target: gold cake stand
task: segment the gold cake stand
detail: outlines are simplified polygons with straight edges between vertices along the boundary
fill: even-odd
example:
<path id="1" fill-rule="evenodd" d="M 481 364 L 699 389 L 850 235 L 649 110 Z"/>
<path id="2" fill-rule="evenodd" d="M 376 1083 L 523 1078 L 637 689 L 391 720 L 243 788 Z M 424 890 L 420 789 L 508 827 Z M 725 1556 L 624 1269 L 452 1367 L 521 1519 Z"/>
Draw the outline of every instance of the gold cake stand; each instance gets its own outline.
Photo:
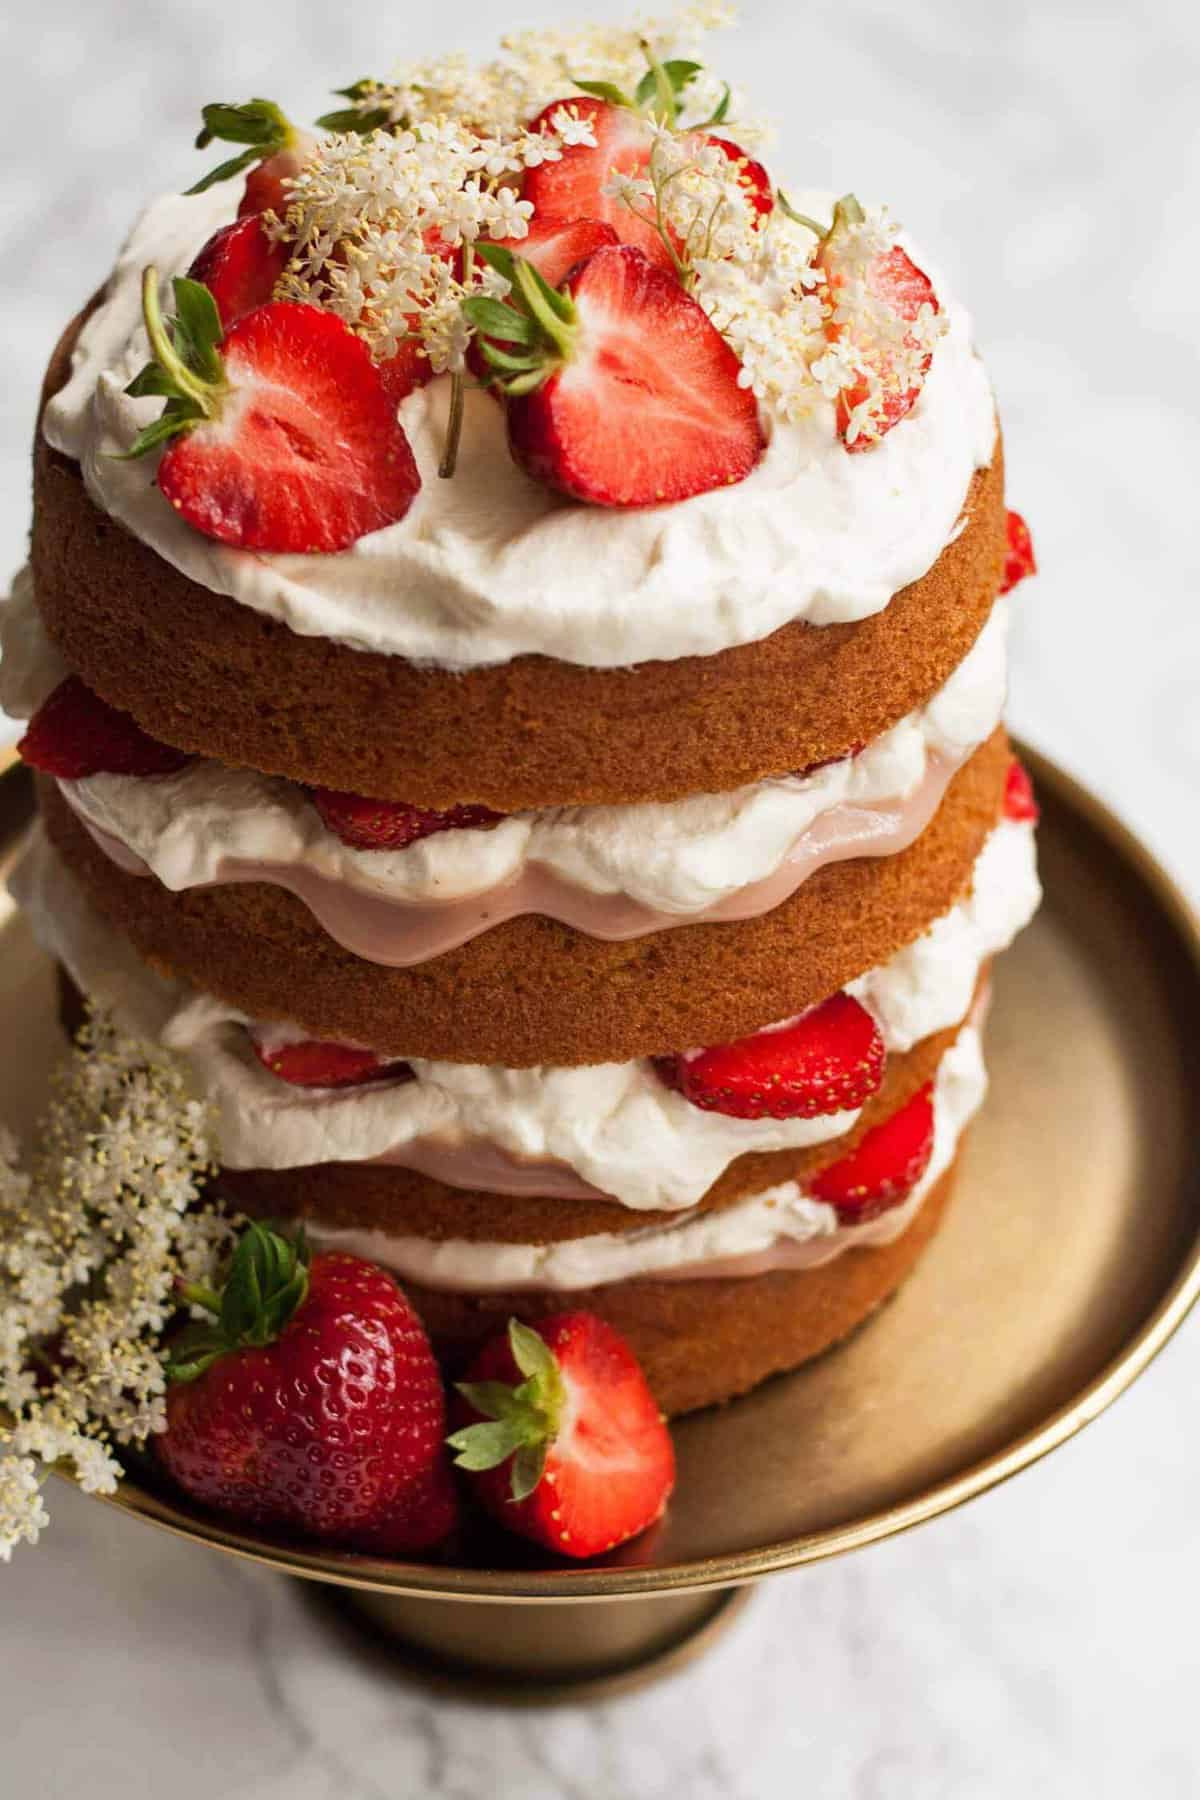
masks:
<path id="1" fill-rule="evenodd" d="M 678 1424 L 679 1485 L 665 1521 L 622 1552 L 586 1566 L 539 1562 L 515 1540 L 480 1534 L 442 1561 L 404 1565 L 257 1537 L 185 1505 L 140 1464 L 110 1504 L 173 1533 L 322 1585 L 312 1591 L 386 1646 L 397 1669 L 494 1698 L 545 1701 L 613 1691 L 680 1664 L 722 1629 L 758 1578 L 866 1545 L 935 1517 L 1017 1473 L 1089 1423 L 1139 1376 L 1180 1324 L 1200 1290 L 1200 1063 L 1191 1040 L 1200 1010 L 1200 930 L 1184 899 L 1141 845 L 1095 799 L 1042 758 L 1026 752 L 1044 808 L 1041 853 L 1046 905 L 998 968 L 988 1042 L 993 1091 L 962 1158 L 958 1192 L 945 1225 L 902 1292 L 843 1348 L 729 1406 Z M 2 1112 L 17 1125 L 36 1112 L 58 1039 L 51 969 L 12 913 L 0 925 L 0 1000 L 7 1020 Z M 9 855 L 32 802 L 21 772 L 0 779 L 0 840 Z"/>

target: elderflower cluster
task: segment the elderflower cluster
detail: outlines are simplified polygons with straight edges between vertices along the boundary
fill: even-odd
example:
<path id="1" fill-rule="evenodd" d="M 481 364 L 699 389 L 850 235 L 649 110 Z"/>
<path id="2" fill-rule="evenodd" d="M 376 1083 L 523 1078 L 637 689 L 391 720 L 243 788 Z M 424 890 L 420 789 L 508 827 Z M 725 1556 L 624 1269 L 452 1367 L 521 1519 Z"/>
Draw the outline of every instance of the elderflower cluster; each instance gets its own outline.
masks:
<path id="1" fill-rule="evenodd" d="M 920 385 L 937 338 L 946 330 L 946 320 L 925 300 L 912 320 L 906 319 L 873 288 L 871 271 L 894 250 L 895 230 L 883 212 L 866 214 L 861 221 L 838 227 L 833 274 L 825 290 L 834 339 L 811 365 L 811 375 L 827 399 L 856 396 L 847 407 L 846 442 L 877 438 L 890 399 Z"/>
<path id="2" fill-rule="evenodd" d="M 211 1283 L 233 1237 L 233 1222 L 202 1201 L 212 1159 L 206 1110 L 188 1095 L 181 1071 L 165 1054 L 121 1034 L 104 1017 L 96 1017 L 60 1075 L 28 1169 L 22 1168 L 14 1139 L 0 1132 L 0 1562 L 22 1541 L 35 1543 L 47 1520 L 41 1492 L 44 1467 L 62 1463 L 87 1492 L 111 1493 L 121 1473 L 111 1446 L 139 1443 L 165 1426 L 164 1373 L 158 1338 L 175 1310 L 173 1290 L 177 1278 Z"/>
<path id="3" fill-rule="evenodd" d="M 472 327 L 463 303 L 480 295 L 504 299 L 509 283 L 473 249 L 478 242 L 502 240 L 519 249 L 535 210 L 520 194 L 523 173 L 597 141 L 583 94 L 590 82 L 636 99 L 649 158 L 641 167 L 610 170 L 603 190 L 658 231 L 682 281 L 741 362 L 741 382 L 773 417 L 795 423 L 823 402 L 837 405 L 839 430 L 849 445 L 878 438 L 922 379 L 945 320 L 929 302 L 910 320 L 872 280 L 894 247 L 895 230 L 883 213 L 864 214 L 854 202 L 833 221 L 804 221 L 777 194 L 763 211 L 768 179 L 746 150 L 766 134 L 746 120 L 725 84 L 686 58 L 705 33 L 732 23 L 733 9 L 721 0 L 698 0 L 665 19 L 646 19 L 633 26 L 538 30 L 508 36 L 497 59 L 478 67 L 461 55 L 409 66 L 388 83 L 362 82 L 346 92 L 363 130 L 327 138 L 292 184 L 286 218 L 269 226 L 291 251 L 277 294 L 330 309 L 364 338 L 377 362 L 389 361 L 408 344 L 437 373 L 465 371 Z M 673 105 L 646 100 L 648 69 L 674 88 Z"/>
<path id="4" fill-rule="evenodd" d="M 707 34 L 730 27 L 735 21 L 735 8 L 724 0 L 693 0 L 666 17 L 645 17 L 628 26 L 584 25 L 567 28 L 542 27 L 502 37 L 500 56 L 480 66 L 461 53 L 402 66 L 389 81 L 365 81 L 354 89 L 353 107 L 366 116 L 384 113 L 387 124 L 404 128 L 424 120 L 455 118 L 483 136 L 511 137 L 578 81 L 601 80 L 631 92 L 647 69 L 643 42 L 669 47 L 676 56 L 696 52 Z M 693 83 L 687 97 L 687 120 L 697 122 L 709 116 L 723 98 L 724 85 L 704 72 Z"/>
<path id="5" fill-rule="evenodd" d="M 523 239 L 533 207 L 518 197 L 514 182 L 524 170 L 561 157 L 564 144 L 595 144 L 593 134 L 578 114 L 563 106 L 555 116 L 555 131 L 478 134 L 454 118 L 425 119 L 391 133 L 334 135 L 292 182 L 286 219 L 271 229 L 290 245 L 289 265 L 276 290 L 280 296 L 315 303 L 336 314 L 364 337 L 377 361 L 390 360 L 407 340 L 417 340 L 436 373 L 462 370 L 469 334 L 461 305 L 470 294 L 506 294 L 507 282 L 471 254 L 479 239 Z"/>
<path id="6" fill-rule="evenodd" d="M 894 250 L 895 229 L 882 211 L 840 221 L 816 258 L 825 222 L 802 223 L 779 200 L 765 216 L 754 205 L 747 158 L 730 156 L 711 136 L 656 124 L 645 174 L 611 174 L 606 190 L 659 230 L 684 283 L 740 358 L 742 386 L 750 388 L 765 409 L 790 422 L 805 416 L 819 396 L 844 404 L 846 442 L 877 438 L 890 400 L 919 385 L 945 320 L 926 301 L 913 321 L 905 319 L 872 285 L 872 271 Z"/>

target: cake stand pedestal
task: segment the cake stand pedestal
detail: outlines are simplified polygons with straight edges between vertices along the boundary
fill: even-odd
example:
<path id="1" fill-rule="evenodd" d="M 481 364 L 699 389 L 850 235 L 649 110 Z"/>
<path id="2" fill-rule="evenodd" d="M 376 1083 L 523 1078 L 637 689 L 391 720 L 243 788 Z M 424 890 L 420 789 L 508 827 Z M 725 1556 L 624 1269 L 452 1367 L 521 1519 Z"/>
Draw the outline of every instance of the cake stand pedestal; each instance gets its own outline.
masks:
<path id="1" fill-rule="evenodd" d="M 578 1698 L 631 1685 L 695 1655 L 733 1618 L 755 1579 L 862 1546 L 945 1512 L 1031 1464 L 1092 1420 L 1150 1364 L 1200 1292 L 1200 1060 L 1193 1051 L 1200 1012 L 1200 930 L 1185 902 L 1139 843 L 1088 794 L 1042 759 L 1026 753 L 1044 809 L 1040 849 L 1047 904 L 997 968 L 987 1047 L 993 1090 L 961 1159 L 957 1188 L 946 1221 L 901 1292 L 842 1348 L 732 1404 L 677 1423 L 678 1490 L 665 1518 L 639 1540 L 595 1564 L 537 1563 L 535 1550 L 499 1533 L 463 1540 L 450 1562 L 401 1564 L 254 1536 L 186 1505 L 140 1464 L 109 1503 L 180 1535 L 317 1583 L 343 1625 L 387 1648 L 396 1672 L 513 1700 Z M 52 970 L 13 911 L 0 920 L 3 1112 L 18 1127 L 41 1107 L 49 1065 L 59 1050 Z M 17 770 L 0 780 L 0 830 L 11 848 L 30 803 L 28 783 Z"/>

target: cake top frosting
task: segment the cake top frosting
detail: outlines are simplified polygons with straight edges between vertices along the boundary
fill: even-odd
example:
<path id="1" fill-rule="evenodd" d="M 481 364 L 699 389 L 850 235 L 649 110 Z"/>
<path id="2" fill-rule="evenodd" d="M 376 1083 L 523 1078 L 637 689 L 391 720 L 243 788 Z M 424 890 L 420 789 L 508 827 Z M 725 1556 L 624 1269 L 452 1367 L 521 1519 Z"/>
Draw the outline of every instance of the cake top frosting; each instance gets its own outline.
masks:
<path id="1" fill-rule="evenodd" d="M 724 15 L 706 6 L 647 29 L 521 33 L 479 68 L 458 56 L 352 86 L 319 140 L 296 131 L 272 103 L 206 107 L 203 137 L 233 136 L 243 147 L 188 196 L 160 199 L 141 219 L 76 347 L 71 379 L 45 413 L 49 442 L 80 461 L 93 499 L 187 575 L 307 634 L 453 668 L 498 662 L 533 650 L 593 667 L 716 652 L 802 618 L 818 624 L 866 617 L 930 567 L 956 529 L 972 473 L 992 457 L 995 412 L 964 314 L 880 209 L 774 184 L 760 129 L 688 41 Z"/>

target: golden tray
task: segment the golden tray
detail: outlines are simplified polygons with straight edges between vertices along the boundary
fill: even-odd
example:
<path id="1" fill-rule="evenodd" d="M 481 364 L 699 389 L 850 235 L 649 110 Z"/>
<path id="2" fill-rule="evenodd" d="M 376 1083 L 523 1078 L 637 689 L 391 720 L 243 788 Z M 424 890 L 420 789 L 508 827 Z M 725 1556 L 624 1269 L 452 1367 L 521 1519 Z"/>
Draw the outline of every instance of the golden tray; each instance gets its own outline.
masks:
<path id="1" fill-rule="evenodd" d="M 625 1687 L 694 1654 L 732 1614 L 745 1583 L 862 1546 L 942 1514 L 1023 1469 L 1091 1421 L 1141 1373 L 1179 1325 L 1200 1291 L 1200 1066 L 1189 1040 L 1200 1011 L 1200 929 L 1188 905 L 1147 851 L 1091 795 L 1041 757 L 1025 751 L 1042 801 L 1041 856 L 1046 902 L 1036 921 L 998 966 L 988 1042 L 993 1091 L 963 1155 L 957 1194 L 944 1227 L 899 1295 L 844 1347 L 738 1402 L 679 1422 L 679 1490 L 662 1525 L 614 1556 L 582 1566 L 540 1564 L 514 1540 L 481 1535 L 455 1564 L 386 1562 L 255 1536 L 183 1504 L 138 1469 L 109 1503 L 174 1533 L 317 1583 L 387 1643 L 397 1666 L 428 1680 L 468 1683 L 481 1694 L 542 1702 Z M 36 1113 L 59 1038 L 51 968 L 12 909 L 0 921 L 0 1001 L 9 1020 L 3 1113 L 18 1126 Z M 32 799 L 22 770 L 0 778 L 0 848 L 9 860 Z"/>

